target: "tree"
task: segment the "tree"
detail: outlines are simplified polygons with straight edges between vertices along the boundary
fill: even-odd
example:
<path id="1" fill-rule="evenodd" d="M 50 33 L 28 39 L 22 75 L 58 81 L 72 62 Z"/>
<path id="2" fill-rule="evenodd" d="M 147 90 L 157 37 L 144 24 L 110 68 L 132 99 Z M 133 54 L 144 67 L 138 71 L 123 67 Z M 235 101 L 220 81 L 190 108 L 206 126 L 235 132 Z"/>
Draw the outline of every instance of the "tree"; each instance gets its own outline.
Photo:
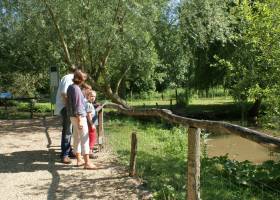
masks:
<path id="1" fill-rule="evenodd" d="M 191 53 L 190 56 L 189 81 L 189 87 L 201 90 L 207 90 L 212 87 L 219 85 L 223 85 L 226 72 L 225 67 L 217 67 L 216 63 L 215 56 L 221 56 L 223 57 L 233 34 L 232 24 L 234 20 L 232 16 L 229 12 L 230 7 L 232 6 L 230 2 L 226 2 L 221 0 L 197 0 L 195 1 L 183 1 L 180 13 L 180 20 L 183 37 L 183 44 L 186 51 Z"/>
<path id="2" fill-rule="evenodd" d="M 44 34 L 40 34 L 48 31 L 48 30 L 39 11 L 33 8 L 29 1 L 25 1 L 21 2 L 8 0 L 4 0 L 0 2 L 0 63 L 1 78 L 0 83 L 4 90 L 11 90 L 13 85 L 15 84 L 15 78 L 19 74 L 25 74 L 34 85 L 37 89 L 41 89 L 45 92 L 47 92 L 49 87 L 48 71 L 50 66 L 59 61 L 58 55 L 55 47 L 48 42 Z M 18 91 L 26 90 L 23 85 L 19 85 Z M 18 95 L 24 95 L 19 93 L 18 93 Z M 36 95 L 34 93 L 29 95 Z M 36 13 L 36 18 L 35 16 L 34 12 Z"/>
<path id="3" fill-rule="evenodd" d="M 236 28 L 238 31 L 234 40 L 235 47 L 231 57 L 225 60 L 219 60 L 228 68 L 227 77 L 227 86 L 235 97 L 242 100 L 253 99 L 254 103 L 252 107 L 249 111 L 249 116 L 254 117 L 258 116 L 262 100 L 267 98 L 268 102 L 272 101 L 274 95 L 275 97 L 275 88 L 279 88 L 279 69 L 280 53 L 279 49 L 280 29 L 279 15 L 280 7 L 280 2 L 273 0 L 267 0 L 265 1 L 242 1 L 234 10 L 238 20 Z"/>
<path id="4" fill-rule="evenodd" d="M 46 78 L 49 67 L 55 64 L 60 66 L 60 71 L 63 73 L 69 65 L 74 64 L 81 67 L 89 74 L 90 80 L 94 88 L 105 94 L 110 99 L 127 107 L 125 103 L 119 96 L 121 86 L 129 87 L 133 83 L 142 83 L 136 87 L 154 88 L 154 79 L 157 77 L 154 72 L 155 67 L 158 63 L 158 59 L 152 38 L 155 32 L 154 23 L 158 20 L 159 16 L 167 1 L 161 0 L 154 1 L 150 0 L 141 2 L 135 1 L 103 1 L 99 0 L 91 1 L 87 0 L 75 1 L 51 0 L 36 1 L 34 0 L 24 1 L 5 0 L 0 2 L 1 10 L 1 19 L 4 23 L 1 26 L 1 34 L 0 39 L 4 42 L 0 49 L 0 58 L 1 70 L 6 71 L 11 68 L 16 71 L 20 71 L 36 73 L 44 73 Z"/>
<path id="5" fill-rule="evenodd" d="M 184 87 L 187 81 L 189 65 L 189 55 L 183 45 L 182 45 L 180 25 L 178 22 L 178 13 L 175 12 L 179 9 L 174 7 L 172 12 L 168 8 L 166 13 L 163 13 L 160 19 L 156 24 L 157 34 L 154 38 L 155 44 L 156 49 L 159 56 L 160 61 L 160 65 L 155 69 L 160 77 L 157 82 L 157 90 L 161 91 L 169 87 Z"/>
<path id="6" fill-rule="evenodd" d="M 44 0 L 44 5 L 48 11 L 48 15 L 44 16 L 52 21 L 54 26 L 49 28 L 55 29 L 64 53 L 64 60 L 69 65 L 75 63 L 83 66 L 90 76 L 94 88 L 102 92 L 114 102 L 119 103 L 127 107 L 124 101 L 118 95 L 120 83 L 125 79 L 130 80 L 134 80 L 141 76 L 149 79 L 153 73 L 155 65 L 157 64 L 157 58 L 151 37 L 154 31 L 153 24 L 157 20 L 165 1 L 147 1 L 139 3 L 136 1 L 94 1 L 68 2 L 60 1 L 50 1 Z M 38 7 L 42 5 L 37 3 Z"/>

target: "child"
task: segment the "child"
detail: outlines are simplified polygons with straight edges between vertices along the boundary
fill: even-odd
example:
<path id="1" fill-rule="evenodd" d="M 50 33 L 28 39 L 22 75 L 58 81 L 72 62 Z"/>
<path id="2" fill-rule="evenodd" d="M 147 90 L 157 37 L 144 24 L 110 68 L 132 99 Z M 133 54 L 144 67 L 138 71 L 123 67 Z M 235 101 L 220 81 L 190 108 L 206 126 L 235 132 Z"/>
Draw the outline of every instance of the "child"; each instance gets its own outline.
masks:
<path id="1" fill-rule="evenodd" d="M 86 105 L 87 118 L 89 134 L 89 138 L 90 154 L 90 158 L 97 158 L 97 156 L 95 155 L 93 155 L 93 151 L 96 140 L 96 127 L 93 120 L 96 112 L 95 111 L 95 107 L 94 109 L 93 103 L 95 100 L 96 96 L 96 92 L 92 90 L 89 90 L 86 95 L 87 100 Z"/>

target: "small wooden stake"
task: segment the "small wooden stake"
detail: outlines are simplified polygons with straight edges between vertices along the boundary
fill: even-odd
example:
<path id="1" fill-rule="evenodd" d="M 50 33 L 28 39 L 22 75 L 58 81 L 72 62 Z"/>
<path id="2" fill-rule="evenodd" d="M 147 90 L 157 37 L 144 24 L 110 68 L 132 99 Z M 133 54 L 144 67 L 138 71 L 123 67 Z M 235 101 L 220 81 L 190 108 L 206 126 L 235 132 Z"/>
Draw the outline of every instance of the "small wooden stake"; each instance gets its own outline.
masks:
<path id="1" fill-rule="evenodd" d="M 131 139 L 131 148 L 130 163 L 129 172 L 129 176 L 132 177 L 136 175 L 136 162 L 137 146 L 137 136 L 135 132 L 133 134 L 132 132 Z"/>

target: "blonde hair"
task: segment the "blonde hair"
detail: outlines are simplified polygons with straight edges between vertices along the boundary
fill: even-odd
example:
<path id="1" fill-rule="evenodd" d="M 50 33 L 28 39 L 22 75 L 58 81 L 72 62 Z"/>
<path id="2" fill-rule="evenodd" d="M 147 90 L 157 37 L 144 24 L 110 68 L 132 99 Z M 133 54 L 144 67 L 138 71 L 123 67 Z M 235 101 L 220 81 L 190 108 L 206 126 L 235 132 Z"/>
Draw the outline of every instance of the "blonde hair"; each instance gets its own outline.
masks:
<path id="1" fill-rule="evenodd" d="M 96 96 L 96 91 L 95 91 L 91 89 L 89 90 L 88 90 L 86 94 L 86 98 L 89 99 L 89 97 L 93 94 L 95 94 L 95 98 Z"/>

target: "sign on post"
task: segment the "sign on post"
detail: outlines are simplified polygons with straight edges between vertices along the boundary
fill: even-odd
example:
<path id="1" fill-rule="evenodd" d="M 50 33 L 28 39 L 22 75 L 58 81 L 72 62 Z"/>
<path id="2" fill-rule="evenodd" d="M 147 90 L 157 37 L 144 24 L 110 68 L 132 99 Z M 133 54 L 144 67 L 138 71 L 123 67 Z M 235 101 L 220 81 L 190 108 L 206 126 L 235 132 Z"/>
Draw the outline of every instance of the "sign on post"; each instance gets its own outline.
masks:
<path id="1" fill-rule="evenodd" d="M 50 86 L 53 87 L 58 87 L 59 83 L 59 75 L 57 67 L 51 67 L 50 70 Z"/>
<path id="2" fill-rule="evenodd" d="M 51 106 L 51 110 L 53 110 L 53 104 L 55 104 L 56 98 L 56 93 L 58 88 L 59 82 L 59 74 L 58 67 L 54 66 L 52 67 L 50 67 L 50 96 Z"/>

